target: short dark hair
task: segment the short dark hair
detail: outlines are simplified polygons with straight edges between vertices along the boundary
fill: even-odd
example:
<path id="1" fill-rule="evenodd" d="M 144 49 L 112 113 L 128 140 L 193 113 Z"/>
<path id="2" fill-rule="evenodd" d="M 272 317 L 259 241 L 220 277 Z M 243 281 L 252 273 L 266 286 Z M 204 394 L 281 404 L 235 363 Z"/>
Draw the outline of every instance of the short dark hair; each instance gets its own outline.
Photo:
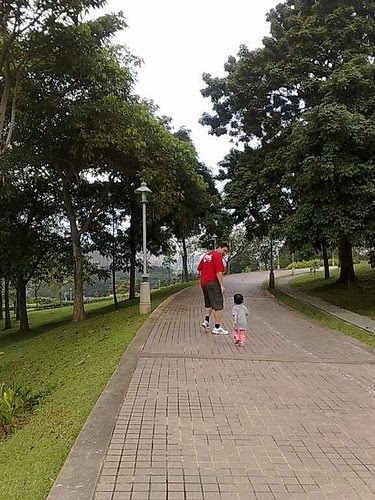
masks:
<path id="1" fill-rule="evenodd" d="M 229 251 L 229 246 L 227 243 L 223 242 L 220 242 L 222 243 L 218 243 L 216 246 L 216 248 L 224 248 L 224 247 L 228 248 Z"/>
<path id="2" fill-rule="evenodd" d="M 234 303 L 237 305 L 239 305 L 243 303 L 244 299 L 243 295 L 239 293 L 238 293 L 234 295 Z"/>

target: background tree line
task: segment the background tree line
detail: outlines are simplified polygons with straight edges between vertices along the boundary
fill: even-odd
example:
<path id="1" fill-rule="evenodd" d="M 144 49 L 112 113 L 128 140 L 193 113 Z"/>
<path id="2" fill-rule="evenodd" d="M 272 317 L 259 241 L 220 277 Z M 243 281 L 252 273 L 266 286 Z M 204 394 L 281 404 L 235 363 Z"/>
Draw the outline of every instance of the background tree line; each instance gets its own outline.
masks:
<path id="1" fill-rule="evenodd" d="M 125 270 L 130 274 L 129 298 L 134 298 L 137 255 L 141 241 L 141 217 L 139 200 L 134 191 L 144 179 L 154 193 L 149 197 L 148 216 L 148 231 L 151 253 L 167 252 L 172 238 L 181 243 L 183 258 L 187 263 L 186 239 L 193 235 L 209 233 L 211 225 L 222 216 L 219 196 L 208 167 L 200 163 L 187 130 L 173 131 L 170 118 L 157 116 L 157 107 L 131 92 L 139 62 L 125 47 L 112 44 L 113 35 L 127 26 L 121 12 L 87 19 L 87 13 L 104 5 L 104 0 L 84 0 L 51 2 L 42 1 L 5 1 L 0 3 L 0 187 L 0 300 L 5 310 L 5 329 L 10 327 L 9 287 L 13 286 L 17 292 L 17 308 L 21 331 L 29 329 L 26 302 L 26 288 L 30 280 L 53 280 L 62 282 L 70 275 L 74 281 L 74 298 L 73 319 L 78 321 L 86 317 L 83 298 L 83 284 L 87 273 L 94 271 L 87 256 L 94 248 L 112 259 L 112 271 Z M 189 271 L 184 264 L 185 278 Z"/>

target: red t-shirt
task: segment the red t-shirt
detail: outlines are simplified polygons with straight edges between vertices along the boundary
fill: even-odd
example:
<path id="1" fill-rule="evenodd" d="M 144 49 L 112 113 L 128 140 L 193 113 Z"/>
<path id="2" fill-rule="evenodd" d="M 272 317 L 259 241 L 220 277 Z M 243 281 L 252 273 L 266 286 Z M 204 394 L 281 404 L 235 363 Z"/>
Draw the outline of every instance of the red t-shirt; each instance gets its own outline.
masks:
<path id="1" fill-rule="evenodd" d="M 200 282 L 201 286 L 211 280 L 217 280 L 217 272 L 224 272 L 225 270 L 223 259 L 221 254 L 215 250 L 212 250 L 203 255 L 200 261 L 197 269 L 200 273 Z"/>

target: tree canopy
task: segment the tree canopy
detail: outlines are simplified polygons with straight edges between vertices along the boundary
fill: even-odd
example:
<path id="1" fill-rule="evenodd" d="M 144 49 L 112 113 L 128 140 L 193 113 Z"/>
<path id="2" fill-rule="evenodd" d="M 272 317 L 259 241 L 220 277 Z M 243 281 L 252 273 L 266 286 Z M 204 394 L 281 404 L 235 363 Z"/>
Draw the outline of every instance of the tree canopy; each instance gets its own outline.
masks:
<path id="1" fill-rule="evenodd" d="M 356 0 L 315 0 L 290 0 L 277 5 L 268 15 L 272 35 L 263 39 L 263 47 L 252 51 L 242 45 L 237 57 L 230 57 L 225 65 L 226 77 L 215 78 L 208 74 L 203 75 L 206 86 L 202 93 L 213 102 L 213 113 L 202 116 L 202 123 L 210 126 L 211 133 L 219 135 L 226 133 L 234 137 L 238 144 L 238 149 L 231 153 L 223 164 L 222 177 L 230 180 L 226 187 L 227 203 L 235 208 L 238 218 L 245 221 L 252 231 L 266 231 L 276 227 L 296 245 L 307 239 L 318 245 L 328 242 L 339 245 L 341 257 L 341 282 L 355 278 L 351 255 L 351 246 L 369 236 L 375 196 L 374 139 L 374 105 L 375 101 L 374 68 L 375 1 L 363 2 Z"/>
<path id="2" fill-rule="evenodd" d="M 67 255 L 74 278 L 74 306 L 73 319 L 80 320 L 86 317 L 83 301 L 83 283 L 88 264 L 86 252 L 96 244 L 108 255 L 108 242 L 114 241 L 105 236 L 113 213 L 123 217 L 122 240 L 122 258 L 117 252 L 117 266 L 128 267 L 131 273 L 130 298 L 135 293 L 136 252 L 140 247 L 140 203 L 134 191 L 144 179 L 154 193 L 149 199 L 148 213 L 150 248 L 156 253 L 167 247 L 170 236 L 187 238 L 196 233 L 209 198 L 207 194 L 211 174 L 199 164 L 194 146 L 184 134 L 172 132 L 169 120 L 158 117 L 156 105 L 139 99 L 132 91 L 138 60 L 130 54 L 127 48 L 112 44 L 113 35 L 126 26 L 122 13 L 102 16 L 92 20 L 83 20 L 83 15 L 89 8 L 101 6 L 103 2 L 60 2 L 56 5 L 49 2 L 4 2 L 1 23 L 2 34 L 2 116 L 1 178 L 3 186 L 1 224 L 8 231 L 2 233 L 0 244 L 4 255 L 14 256 L 24 271 L 20 275 L 10 257 L 1 267 L 0 276 L 15 286 L 25 312 L 26 284 L 37 276 L 31 259 L 39 255 L 38 245 L 42 242 L 53 253 L 52 235 L 65 241 L 66 234 L 70 237 L 71 249 Z M 33 240 L 27 240 L 30 258 L 12 248 L 15 238 L 21 249 L 27 235 L 23 227 L 26 211 L 34 213 L 33 223 L 38 230 Z M 41 203 L 37 206 L 29 191 L 37 185 L 36 195 Z M 23 330 L 28 328 L 26 316 Z"/>

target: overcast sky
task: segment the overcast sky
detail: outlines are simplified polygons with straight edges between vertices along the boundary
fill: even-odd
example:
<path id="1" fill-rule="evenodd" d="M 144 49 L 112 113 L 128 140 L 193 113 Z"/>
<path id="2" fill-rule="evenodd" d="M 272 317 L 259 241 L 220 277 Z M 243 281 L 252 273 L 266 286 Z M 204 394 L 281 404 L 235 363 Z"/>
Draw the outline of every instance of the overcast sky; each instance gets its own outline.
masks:
<path id="1" fill-rule="evenodd" d="M 217 138 L 208 134 L 209 128 L 201 126 L 198 121 L 203 112 L 211 109 L 210 100 L 201 96 L 200 91 L 204 86 L 201 73 L 210 73 L 214 76 L 224 76 L 224 65 L 230 55 L 236 55 L 241 43 L 252 49 L 262 46 L 262 38 L 269 34 L 269 25 L 266 21 L 266 13 L 280 2 L 275 0 L 192 0 L 183 2 L 178 0 L 108 0 L 105 12 L 114 12 L 123 11 L 129 26 L 115 41 L 127 45 L 133 54 L 143 59 L 144 62 L 138 73 L 138 82 L 134 90 L 142 97 L 153 100 L 160 108 L 158 114 L 171 116 L 175 130 L 183 126 L 192 131 L 192 138 L 199 155 L 199 159 L 215 171 L 217 164 L 231 148 L 227 137 Z"/>

